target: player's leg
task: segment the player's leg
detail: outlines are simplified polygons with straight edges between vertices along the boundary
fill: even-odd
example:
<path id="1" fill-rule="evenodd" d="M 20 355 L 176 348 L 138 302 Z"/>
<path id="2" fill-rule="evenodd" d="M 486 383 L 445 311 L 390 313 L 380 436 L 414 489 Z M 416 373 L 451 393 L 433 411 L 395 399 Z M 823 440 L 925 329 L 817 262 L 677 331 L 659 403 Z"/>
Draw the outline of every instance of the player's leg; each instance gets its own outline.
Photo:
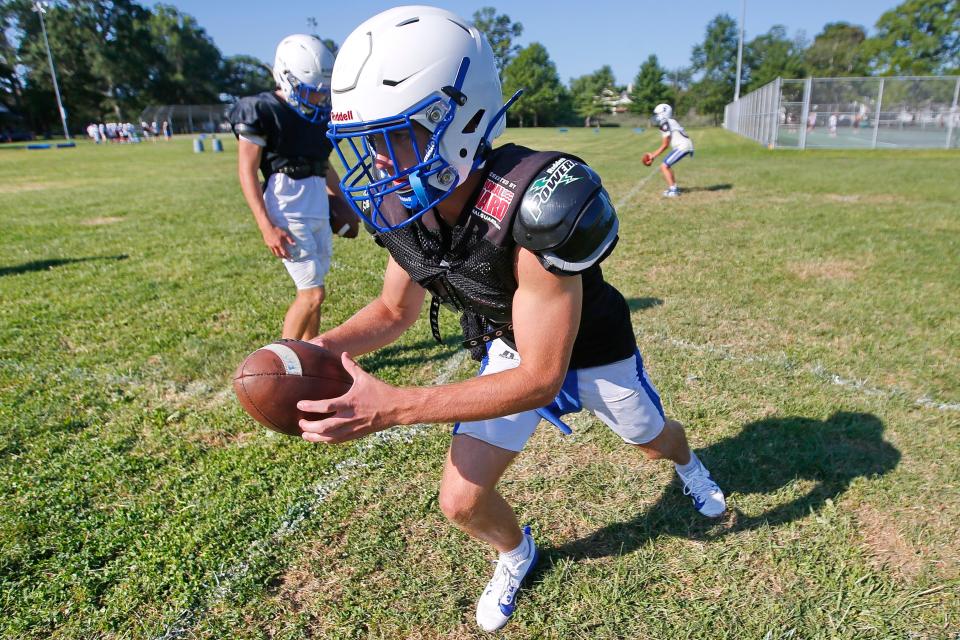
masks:
<path id="1" fill-rule="evenodd" d="M 679 195 L 679 191 L 676 182 L 675 176 L 672 168 L 687 152 L 680 149 L 673 149 L 666 157 L 660 167 L 662 173 L 668 185 L 668 189 L 662 194 L 667 197 L 675 197 Z"/>
<path id="2" fill-rule="evenodd" d="M 675 177 L 671 167 L 664 162 L 661 164 L 660 169 L 669 189 L 675 188 L 676 184 Z"/>
<path id="3" fill-rule="evenodd" d="M 318 335 L 321 307 L 325 297 L 324 279 L 330 265 L 329 239 L 324 239 L 322 232 L 324 224 L 329 231 L 329 225 L 326 220 L 306 222 L 289 221 L 286 229 L 296 244 L 288 249 L 291 258 L 282 260 L 298 291 L 295 300 L 288 309 L 284 319 L 282 337 L 293 339 L 309 339 Z"/>
<path id="4" fill-rule="evenodd" d="M 458 434 L 453 437 L 442 476 L 439 498 L 439 506 L 446 517 L 468 535 L 491 545 L 499 552 L 507 552 L 515 548 L 522 540 L 522 533 L 513 510 L 495 489 L 496 484 L 518 453 L 489 444 L 468 435 Z"/>
<path id="5" fill-rule="evenodd" d="M 302 289 L 298 288 L 294 302 L 290 305 L 285 315 L 282 332 L 282 338 L 308 340 L 318 335 L 321 307 L 325 297 L 325 290 L 323 286 Z"/>
<path id="6" fill-rule="evenodd" d="M 644 369 L 642 359 L 638 350 L 634 357 L 612 364 L 578 371 L 579 396 L 583 406 L 593 412 L 626 442 L 638 448 L 650 459 L 667 459 L 673 462 L 677 472 L 684 484 L 684 492 L 691 496 L 698 511 L 710 517 L 717 517 L 725 511 L 725 497 L 707 470 L 689 447 L 684 428 L 679 422 L 666 418 L 659 395 Z"/>
<path id="7" fill-rule="evenodd" d="M 532 410 L 518 414 L 489 420 L 459 423 L 455 426 L 453 438 L 442 477 L 439 499 L 440 509 L 456 526 L 472 537 L 488 543 L 499 552 L 496 569 L 478 601 L 476 615 L 477 623 L 488 632 L 504 627 L 514 611 L 516 595 L 524 579 L 536 563 L 536 547 L 528 528 L 522 531 L 512 508 L 495 489 L 497 483 L 512 461 L 520 452 L 540 421 L 540 416 Z M 519 363 L 519 355 L 498 339 L 490 345 L 480 375 L 485 375 L 516 367 Z"/>

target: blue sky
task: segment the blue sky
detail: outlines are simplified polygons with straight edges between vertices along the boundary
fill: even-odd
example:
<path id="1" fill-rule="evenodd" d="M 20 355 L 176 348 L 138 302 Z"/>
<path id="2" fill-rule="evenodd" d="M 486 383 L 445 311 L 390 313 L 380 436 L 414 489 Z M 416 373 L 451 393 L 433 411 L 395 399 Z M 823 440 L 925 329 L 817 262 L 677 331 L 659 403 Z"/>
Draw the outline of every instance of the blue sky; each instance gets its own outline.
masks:
<path id="1" fill-rule="evenodd" d="M 722 11 L 739 20 L 741 0 L 674 0 L 670 2 L 629 2 L 554 0 L 470 2 L 455 0 L 439 4 L 469 19 L 477 8 L 490 4 L 525 26 L 520 45 L 538 41 L 547 48 L 564 82 L 610 63 L 618 82 L 626 85 L 636 74 L 641 62 L 653 52 L 667 69 L 688 65 L 692 46 L 702 40 L 707 22 Z M 318 19 L 318 34 L 341 42 L 362 20 L 401 2 L 358 0 L 342 2 L 294 0 L 280 2 L 237 0 L 165 0 L 196 17 L 226 56 L 246 52 L 271 63 L 275 46 L 287 34 L 308 31 L 307 16 Z M 791 36 L 801 30 L 811 39 L 827 22 L 846 21 L 866 27 L 869 34 L 880 15 L 898 4 L 900 0 L 808 0 L 790 3 L 773 0 L 747 0 L 746 39 L 783 23 Z"/>

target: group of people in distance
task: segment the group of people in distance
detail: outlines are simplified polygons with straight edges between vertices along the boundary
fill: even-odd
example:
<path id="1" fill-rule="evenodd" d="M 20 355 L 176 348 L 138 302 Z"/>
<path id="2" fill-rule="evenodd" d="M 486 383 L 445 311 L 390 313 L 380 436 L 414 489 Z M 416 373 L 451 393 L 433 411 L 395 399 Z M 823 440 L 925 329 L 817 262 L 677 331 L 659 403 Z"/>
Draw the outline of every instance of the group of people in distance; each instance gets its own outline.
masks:
<path id="1" fill-rule="evenodd" d="M 141 141 L 141 137 L 155 141 L 161 136 L 166 140 L 171 140 L 172 132 L 168 121 L 163 121 L 160 126 L 155 122 L 151 123 L 141 122 L 139 129 L 133 123 L 125 122 L 90 123 L 86 128 L 87 135 L 95 144 L 120 143 L 136 143 Z"/>
<path id="2" fill-rule="evenodd" d="M 600 265 L 615 252 L 620 222 L 599 174 L 579 158 L 563 151 L 539 151 L 513 144 L 492 145 L 504 129 L 506 112 L 519 94 L 504 102 L 491 45 L 475 27 L 447 10 L 422 6 L 401 6 L 380 13 L 359 25 L 345 40 L 336 59 L 317 37 L 296 34 L 280 42 L 273 70 L 278 89 L 239 100 L 228 116 L 239 141 L 239 182 L 268 249 L 284 263 L 298 290 L 283 323 L 283 337 L 309 340 L 337 354 L 355 382 L 339 399 L 302 399 L 299 409 L 329 417 L 300 423 L 305 441 L 336 444 L 408 423 L 454 423 L 439 492 L 439 508 L 456 527 L 499 552 L 496 568 L 476 604 L 476 622 L 487 632 L 503 628 L 515 611 L 518 591 L 538 560 L 532 527 L 520 527 L 513 509 L 496 490 L 498 482 L 543 419 L 569 434 L 562 415 L 588 408 L 639 454 L 672 462 L 695 509 L 707 517 L 720 517 L 727 509 L 723 492 L 688 444 L 684 427 L 668 417 L 639 352 L 625 296 L 605 280 Z M 477 378 L 429 387 L 391 385 L 365 372 L 353 359 L 395 342 L 418 318 L 429 293 L 433 335 L 442 339 L 436 313 L 442 304 L 460 314 L 465 346 L 481 364 Z M 389 255 L 381 293 L 342 324 L 317 334 L 333 232 L 355 233 L 358 218 Z M 663 165 L 668 197 L 679 195 L 671 166 L 694 151 L 691 141 L 665 104 L 655 114 L 664 142 L 653 156 L 673 146 Z M 332 149 L 342 164 L 342 178 L 326 161 Z"/>

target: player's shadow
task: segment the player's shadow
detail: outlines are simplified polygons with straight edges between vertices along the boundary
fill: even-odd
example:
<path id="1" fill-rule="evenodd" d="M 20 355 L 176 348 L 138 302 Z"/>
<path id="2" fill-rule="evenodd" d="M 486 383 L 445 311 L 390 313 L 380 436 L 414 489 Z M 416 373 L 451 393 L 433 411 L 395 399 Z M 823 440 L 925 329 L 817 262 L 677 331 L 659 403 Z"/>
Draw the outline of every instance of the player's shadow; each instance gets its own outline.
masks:
<path id="1" fill-rule="evenodd" d="M 655 297 L 641 297 L 637 298 L 633 297 L 628 297 L 626 301 L 630 311 L 633 312 L 640 311 L 663 305 L 663 300 Z"/>
<path id="2" fill-rule="evenodd" d="M 426 363 L 446 360 L 461 347 L 462 338 L 457 335 L 444 337 L 442 350 L 431 353 L 426 353 L 439 345 L 431 336 L 411 344 L 391 345 L 380 349 L 364 358 L 363 366 L 369 373 L 374 374 L 381 369 L 392 367 L 403 367 L 413 365 L 422 365 Z"/>
<path id="3" fill-rule="evenodd" d="M 733 184 L 729 183 L 723 183 L 700 187 L 687 187 L 682 189 L 682 193 L 705 192 L 712 192 L 730 190 L 733 188 Z"/>
<path id="4" fill-rule="evenodd" d="M 543 549 L 545 557 L 581 559 L 629 553 L 651 539 L 664 535 L 703 540 L 715 540 L 729 534 L 766 525 L 778 526 L 818 511 L 828 502 L 841 496 L 855 478 L 886 474 L 896 467 L 900 459 L 899 451 L 883 439 L 884 424 L 870 413 L 836 412 L 824 421 L 802 417 L 771 418 L 748 423 L 740 433 L 697 451 L 698 455 L 730 499 L 731 507 L 724 519 L 710 520 L 697 513 L 675 477 L 655 504 L 624 521 L 608 525 L 589 535 L 555 548 Z M 758 495 L 771 503 L 776 493 L 799 495 L 755 515 L 749 515 L 736 510 L 736 502 Z M 554 563 L 546 562 L 543 570 Z"/>
<path id="5" fill-rule="evenodd" d="M 116 261 L 128 259 L 128 255 L 124 254 L 120 254 L 112 256 L 93 256 L 81 258 L 60 258 L 30 261 L 19 265 L 0 267 L 0 277 L 54 269 L 53 268 L 75 263 L 94 261 Z"/>

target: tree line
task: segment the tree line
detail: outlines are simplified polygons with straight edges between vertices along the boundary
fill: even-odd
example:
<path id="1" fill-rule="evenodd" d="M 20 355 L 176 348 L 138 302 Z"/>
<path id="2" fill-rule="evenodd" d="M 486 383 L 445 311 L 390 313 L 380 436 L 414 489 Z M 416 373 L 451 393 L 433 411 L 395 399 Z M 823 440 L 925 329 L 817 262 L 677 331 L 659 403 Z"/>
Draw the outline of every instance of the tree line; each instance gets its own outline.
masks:
<path id="1" fill-rule="evenodd" d="M 147 7 L 130 0 L 60 0 L 50 3 L 45 19 L 62 92 L 73 129 L 102 119 L 131 120 L 150 104 L 209 104 L 273 88 L 272 76 L 264 62 L 247 55 L 224 56 L 194 18 L 165 3 Z M 950 74 L 960 70 L 960 0 L 906 0 L 880 17 L 870 37 L 862 26 L 841 22 L 827 24 L 811 41 L 802 33 L 791 35 L 780 24 L 744 42 L 740 93 L 746 93 L 778 77 Z M 610 65 L 563 83 L 544 44 L 535 42 L 523 47 L 515 43 L 523 34 L 523 25 L 487 6 L 474 13 L 473 22 L 491 41 L 506 96 L 523 87 L 526 94 L 510 111 L 513 124 L 540 126 L 597 121 L 626 87 L 617 84 Z M 689 65 L 674 69 L 664 68 L 654 53 L 642 62 L 631 86 L 629 110 L 647 116 L 658 102 L 671 102 L 678 113 L 695 112 L 718 120 L 735 93 L 738 22 L 728 14 L 719 14 L 706 25 L 703 41 L 693 46 Z M 58 120 L 39 22 L 30 0 L 0 0 L 0 104 L 27 117 L 29 127 L 42 132 L 55 127 Z"/>
<path id="2" fill-rule="evenodd" d="M 960 74 L 960 0 L 906 0 L 877 19 L 874 35 L 868 37 L 864 27 L 843 22 L 829 23 L 810 41 L 802 32 L 791 36 L 781 24 L 744 42 L 741 76 L 741 96 L 779 77 L 783 78 Z M 475 24 L 489 36 L 502 71 L 505 97 L 519 88 L 525 88 L 524 98 L 510 110 L 517 124 L 539 125 L 596 121 L 609 111 L 610 97 L 617 97 L 627 89 L 617 84 L 609 64 L 563 84 L 543 43 L 534 43 L 522 48 L 511 43 L 522 34 L 523 26 L 487 7 L 474 15 Z M 720 122 L 726 104 L 734 99 L 739 24 L 725 12 L 714 17 L 706 27 L 703 41 L 693 46 L 689 65 L 675 69 L 664 68 L 654 53 L 642 62 L 631 85 L 629 111 L 647 116 L 658 102 L 672 103 L 677 113 L 695 112 Z"/>
<path id="3" fill-rule="evenodd" d="M 130 0 L 75 0 L 51 2 L 44 17 L 71 130 L 81 130 L 87 123 L 107 120 L 126 121 L 135 119 L 147 104 L 210 104 L 273 88 L 274 84 L 269 69 L 257 58 L 245 55 L 224 56 L 195 18 L 170 5 L 160 4 L 148 8 Z M 39 19 L 30 0 L 0 0 L 0 104 L 26 117 L 26 125 L 35 131 L 55 130 L 59 122 Z"/>

